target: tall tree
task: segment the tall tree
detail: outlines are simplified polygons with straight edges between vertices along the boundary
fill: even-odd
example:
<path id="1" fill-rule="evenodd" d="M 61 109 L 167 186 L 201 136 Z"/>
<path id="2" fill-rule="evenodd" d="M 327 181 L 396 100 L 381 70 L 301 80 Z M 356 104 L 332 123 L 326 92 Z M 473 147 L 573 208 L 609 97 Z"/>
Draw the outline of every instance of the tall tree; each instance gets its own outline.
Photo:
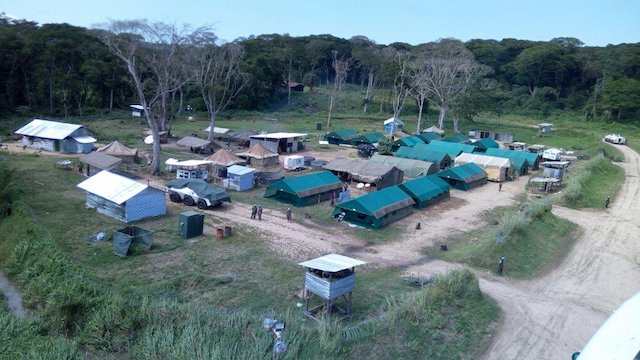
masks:
<path id="1" fill-rule="evenodd" d="M 395 72 L 394 80 L 392 85 L 393 99 L 392 103 L 393 107 L 393 118 L 398 119 L 412 90 L 411 87 L 412 70 L 410 66 L 410 53 L 404 50 L 396 50 L 390 47 L 386 49 L 386 56 L 392 65 Z"/>
<path id="2" fill-rule="evenodd" d="M 332 55 L 333 59 L 332 66 L 335 73 L 334 83 L 329 96 L 329 103 L 328 112 L 327 127 L 330 127 L 332 114 L 335 104 L 336 99 L 342 90 L 345 83 L 350 65 L 350 61 L 346 60 L 342 58 L 338 58 L 338 52 L 333 50 Z"/>

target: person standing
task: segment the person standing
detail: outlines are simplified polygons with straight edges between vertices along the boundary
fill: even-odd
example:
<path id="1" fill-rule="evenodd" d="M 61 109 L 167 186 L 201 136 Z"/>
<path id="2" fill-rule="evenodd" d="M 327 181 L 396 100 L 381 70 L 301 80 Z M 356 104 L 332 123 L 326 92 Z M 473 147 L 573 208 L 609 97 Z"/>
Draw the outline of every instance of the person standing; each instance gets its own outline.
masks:
<path id="1" fill-rule="evenodd" d="M 254 204 L 251 211 L 251 219 L 255 219 L 256 218 L 257 210 L 258 210 L 257 205 Z"/>
<path id="2" fill-rule="evenodd" d="M 610 197 L 608 196 L 605 201 L 605 208 L 608 208 L 610 203 Z"/>
<path id="3" fill-rule="evenodd" d="M 258 205 L 257 208 L 257 214 L 258 220 L 261 220 L 262 214 L 263 209 L 261 205 Z"/>
<path id="4" fill-rule="evenodd" d="M 503 256 L 502 256 L 499 262 L 497 270 L 497 274 L 502 277 L 504 266 L 505 257 Z"/>
<path id="5" fill-rule="evenodd" d="M 498 186 L 499 192 L 501 191 L 503 185 L 501 181 Z"/>
<path id="6" fill-rule="evenodd" d="M 287 221 L 291 222 L 292 220 L 292 212 L 290 208 L 287 208 L 286 216 L 287 220 Z"/>

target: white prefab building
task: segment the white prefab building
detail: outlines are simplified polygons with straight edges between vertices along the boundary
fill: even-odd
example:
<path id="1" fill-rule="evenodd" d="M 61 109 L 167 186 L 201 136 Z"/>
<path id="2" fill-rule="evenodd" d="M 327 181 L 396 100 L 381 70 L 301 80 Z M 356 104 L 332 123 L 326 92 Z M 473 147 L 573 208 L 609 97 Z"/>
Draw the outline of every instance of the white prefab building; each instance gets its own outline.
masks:
<path id="1" fill-rule="evenodd" d="M 92 151 L 94 144 L 97 140 L 91 136 L 89 130 L 80 125 L 50 121 L 38 119 L 34 119 L 28 124 L 17 130 L 15 133 L 22 136 L 22 144 L 28 147 L 50 151 L 66 153 L 88 153 Z"/>
<path id="2" fill-rule="evenodd" d="M 483 169 L 487 174 L 487 180 L 499 182 L 516 179 L 517 173 L 511 160 L 507 158 L 483 155 L 477 154 L 463 153 L 455 158 L 455 166 L 471 163 L 474 163 Z"/>
<path id="3" fill-rule="evenodd" d="M 141 105 L 137 104 L 133 104 L 129 106 L 132 112 L 132 116 L 137 117 L 142 117 L 142 116 L 144 112 L 144 107 Z"/>
<path id="4" fill-rule="evenodd" d="M 210 172 L 214 162 L 207 160 L 190 160 L 182 161 L 172 158 L 165 160 L 166 170 L 171 171 L 176 169 L 176 179 L 199 179 L 208 180 Z"/>
<path id="5" fill-rule="evenodd" d="M 261 144 L 269 150 L 279 154 L 296 152 L 304 149 L 303 140 L 309 134 L 301 133 L 297 133 L 277 132 L 279 133 L 260 134 L 254 135 L 250 137 L 250 148 L 257 144 Z"/>

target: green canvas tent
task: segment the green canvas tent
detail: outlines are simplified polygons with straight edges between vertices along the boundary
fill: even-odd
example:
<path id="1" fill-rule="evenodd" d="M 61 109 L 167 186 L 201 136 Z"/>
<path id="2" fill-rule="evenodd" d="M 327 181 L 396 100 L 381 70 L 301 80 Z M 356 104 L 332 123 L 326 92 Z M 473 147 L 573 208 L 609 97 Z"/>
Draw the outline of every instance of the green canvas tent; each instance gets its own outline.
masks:
<path id="1" fill-rule="evenodd" d="M 332 214 L 333 217 L 337 217 L 344 212 L 343 220 L 364 226 L 374 228 L 379 228 L 409 215 L 413 213 L 413 206 L 415 202 L 411 197 L 397 186 L 392 186 L 344 202 L 336 206 Z"/>
<path id="2" fill-rule="evenodd" d="M 357 146 L 357 145 L 366 144 L 371 144 L 378 143 L 381 139 L 385 138 L 385 135 L 379 132 L 372 132 L 368 133 L 362 134 L 356 137 L 351 140 L 351 144 Z"/>
<path id="3" fill-rule="evenodd" d="M 394 142 L 392 147 L 394 151 L 395 150 L 401 146 L 406 146 L 411 147 L 416 145 L 417 144 L 426 144 L 424 143 L 426 142 L 416 135 L 412 135 L 414 136 L 410 136 L 403 138 L 401 138 L 395 141 Z"/>
<path id="4" fill-rule="evenodd" d="M 486 149 L 493 148 L 498 149 L 499 145 L 496 141 L 491 138 L 484 138 L 480 140 L 477 141 L 472 144 L 476 145 L 478 151 L 485 151 Z"/>
<path id="5" fill-rule="evenodd" d="M 427 150 L 447 153 L 451 158 L 455 158 L 461 153 L 465 152 L 467 153 L 471 153 L 477 148 L 473 145 L 456 143 L 437 140 L 434 140 L 425 146 Z"/>
<path id="6" fill-rule="evenodd" d="M 518 151 L 506 149 L 487 149 L 485 153 L 488 155 L 495 156 L 505 157 L 510 158 L 517 167 L 516 160 L 519 159 L 518 162 L 521 163 L 523 159 L 527 159 L 528 167 L 536 171 L 539 167 L 540 159 L 539 154 L 525 151 Z"/>
<path id="7" fill-rule="evenodd" d="M 382 163 L 394 166 L 403 171 L 405 176 L 415 178 L 415 177 L 433 174 L 439 171 L 438 165 L 436 163 L 413 159 L 401 158 L 402 157 L 387 156 L 378 154 L 374 154 L 368 161 L 371 162 Z"/>
<path id="8" fill-rule="evenodd" d="M 339 192 L 343 185 L 339 178 L 328 171 L 324 171 L 306 175 L 282 179 L 275 182 L 268 186 L 263 197 L 273 197 L 277 200 L 297 206 L 304 206 L 327 200 Z"/>
<path id="9" fill-rule="evenodd" d="M 430 175 L 428 176 L 420 177 L 403 183 L 397 186 L 410 196 L 415 202 L 414 208 L 421 209 L 446 199 L 449 199 L 450 185 L 436 175 Z"/>
<path id="10" fill-rule="evenodd" d="M 369 183 L 379 189 L 399 184 L 403 182 L 404 172 L 395 166 L 377 162 L 371 162 L 367 160 L 363 160 L 342 158 L 337 158 L 324 165 L 323 168 L 330 171 L 339 177 L 342 181 L 353 181 L 365 183 Z"/>
<path id="11" fill-rule="evenodd" d="M 358 136 L 358 134 L 356 130 L 348 128 L 344 129 L 341 129 L 330 132 L 325 135 L 323 138 L 331 144 L 339 145 L 340 144 L 348 144 L 354 138 Z"/>
<path id="12" fill-rule="evenodd" d="M 446 182 L 453 187 L 460 190 L 467 190 L 480 185 L 486 184 L 487 180 L 487 175 L 484 170 L 477 165 L 472 163 L 462 165 L 453 167 L 439 172 L 437 175 Z"/>
<path id="13" fill-rule="evenodd" d="M 461 143 L 466 144 L 470 142 L 468 137 L 465 136 L 460 134 L 456 134 L 458 135 L 454 135 L 447 137 L 443 138 L 442 141 L 446 142 L 457 143 Z"/>
<path id="14" fill-rule="evenodd" d="M 418 144 L 412 147 L 401 146 L 394 154 L 397 157 L 420 160 L 435 163 L 440 169 L 444 169 L 451 166 L 452 162 L 452 158 L 447 154 L 448 153 L 429 150 L 426 144 Z"/>
<path id="15" fill-rule="evenodd" d="M 428 144 L 430 142 L 433 140 L 439 140 L 441 139 L 441 135 L 435 132 L 424 131 L 418 135 L 424 142 Z"/>

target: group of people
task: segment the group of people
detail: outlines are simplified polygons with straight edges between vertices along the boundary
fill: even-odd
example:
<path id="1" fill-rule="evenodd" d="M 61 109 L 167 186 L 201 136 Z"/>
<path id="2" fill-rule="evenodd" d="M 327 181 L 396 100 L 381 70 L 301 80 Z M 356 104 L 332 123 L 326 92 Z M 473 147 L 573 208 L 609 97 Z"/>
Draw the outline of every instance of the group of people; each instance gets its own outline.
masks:
<path id="1" fill-rule="evenodd" d="M 256 219 L 261 220 L 262 218 L 263 207 L 261 205 L 255 204 L 252 206 L 251 213 L 251 219 Z M 292 220 L 292 212 L 291 208 L 287 208 L 286 213 L 286 215 L 287 221 L 291 222 Z"/>

